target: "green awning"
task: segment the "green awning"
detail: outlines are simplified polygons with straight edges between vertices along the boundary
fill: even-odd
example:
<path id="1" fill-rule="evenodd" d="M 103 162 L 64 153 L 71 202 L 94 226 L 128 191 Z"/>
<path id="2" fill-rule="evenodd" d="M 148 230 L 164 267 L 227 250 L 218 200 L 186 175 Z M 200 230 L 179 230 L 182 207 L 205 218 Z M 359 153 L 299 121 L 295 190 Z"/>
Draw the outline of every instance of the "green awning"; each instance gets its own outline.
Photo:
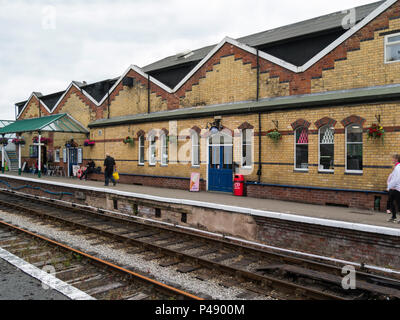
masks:
<path id="1" fill-rule="evenodd" d="M 65 114 L 60 114 L 29 119 L 19 120 L 9 124 L 0 129 L 0 134 L 18 133 L 27 132 L 54 132 L 75 133 L 79 133 L 86 134 L 90 132 L 77 121 L 67 114 L 63 113 Z"/>

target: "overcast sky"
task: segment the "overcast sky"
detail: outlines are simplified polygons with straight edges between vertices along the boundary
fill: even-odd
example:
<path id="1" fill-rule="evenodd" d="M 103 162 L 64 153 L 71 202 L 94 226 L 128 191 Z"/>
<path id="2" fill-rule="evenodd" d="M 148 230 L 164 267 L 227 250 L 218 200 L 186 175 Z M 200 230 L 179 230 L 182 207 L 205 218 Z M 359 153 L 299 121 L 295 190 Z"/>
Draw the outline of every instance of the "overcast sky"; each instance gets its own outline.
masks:
<path id="1" fill-rule="evenodd" d="M 310 0 L 306 1 L 290 0 L 271 1 L 265 0 L 119 0 L 64 0 L 0 0 L 0 119 L 15 119 L 14 103 L 26 100 L 34 90 L 45 95 L 66 89 L 72 80 L 92 82 L 120 76 L 132 64 L 142 67 L 164 57 L 189 49 L 196 49 L 204 46 L 218 43 L 226 36 L 236 38 L 303 20 L 373 2 L 373 0 Z"/>

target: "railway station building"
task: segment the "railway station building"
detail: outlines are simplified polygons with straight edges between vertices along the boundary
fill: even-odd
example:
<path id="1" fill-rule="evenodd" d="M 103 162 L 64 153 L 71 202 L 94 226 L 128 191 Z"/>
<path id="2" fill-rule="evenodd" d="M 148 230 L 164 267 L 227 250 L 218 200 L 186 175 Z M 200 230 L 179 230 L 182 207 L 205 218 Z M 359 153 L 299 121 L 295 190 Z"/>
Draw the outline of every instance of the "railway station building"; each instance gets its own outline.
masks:
<path id="1" fill-rule="evenodd" d="M 346 12 L 339 12 L 236 39 L 226 38 L 217 44 L 167 57 L 142 68 L 132 65 L 118 77 L 93 83 L 72 81 L 66 90 L 46 95 L 34 91 L 27 100 L 15 104 L 17 121 L 66 114 L 88 132 L 77 133 L 42 131 L 42 136 L 47 138 L 42 157 L 49 168 L 62 168 L 66 175 L 72 175 L 72 165 L 84 165 L 91 159 L 101 168 L 107 152 L 114 157 L 123 183 L 183 189 L 189 189 L 191 173 L 200 173 L 200 188 L 205 191 L 232 192 L 232 180 L 235 173 L 245 175 L 246 196 L 299 201 L 309 203 L 384 209 L 387 178 L 392 169 L 391 155 L 400 152 L 400 1 L 388 0 L 365 5 Z M 27 167 L 33 167 L 38 157 L 35 141 L 36 132 L 15 132 L 26 141 L 20 152 Z M 355 25 L 345 25 L 349 15 L 355 15 Z M 104 179 L 101 175 L 93 174 L 92 179 Z"/>

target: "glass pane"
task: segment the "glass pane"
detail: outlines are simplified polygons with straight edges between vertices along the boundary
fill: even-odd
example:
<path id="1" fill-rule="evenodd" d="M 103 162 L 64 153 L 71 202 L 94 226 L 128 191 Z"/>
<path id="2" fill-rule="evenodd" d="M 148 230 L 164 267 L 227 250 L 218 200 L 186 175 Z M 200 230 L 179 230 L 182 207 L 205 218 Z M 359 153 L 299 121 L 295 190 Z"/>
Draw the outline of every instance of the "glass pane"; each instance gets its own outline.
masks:
<path id="1" fill-rule="evenodd" d="M 396 61 L 400 60 L 400 44 L 396 44 L 392 45 L 387 45 L 386 50 L 386 60 L 387 62 Z"/>
<path id="2" fill-rule="evenodd" d="M 326 126 L 320 129 L 320 143 L 323 144 L 334 144 L 334 130 L 330 128 L 327 126 Z"/>
<path id="3" fill-rule="evenodd" d="M 362 157 L 363 149 L 363 145 L 361 144 L 348 144 L 347 147 L 347 170 L 359 170 L 359 171 L 363 170 L 363 155 Z"/>
<path id="4" fill-rule="evenodd" d="M 220 147 L 218 146 L 216 147 L 212 147 L 212 164 L 215 165 L 219 165 L 220 163 Z"/>
<path id="5" fill-rule="evenodd" d="M 193 157 L 192 161 L 193 165 L 199 165 L 199 150 L 198 145 L 194 145 L 192 149 L 192 157 Z"/>
<path id="6" fill-rule="evenodd" d="M 140 146 L 140 163 L 144 163 L 144 146 Z"/>
<path id="7" fill-rule="evenodd" d="M 389 43 L 392 42 L 400 41 L 400 35 L 398 35 L 396 36 L 388 37 L 388 41 Z"/>
<path id="8" fill-rule="evenodd" d="M 320 161 L 319 165 L 320 165 L 319 169 L 322 170 L 333 170 L 334 168 L 334 145 L 332 144 L 321 144 L 320 147 Z"/>
<path id="9" fill-rule="evenodd" d="M 308 169 L 308 145 L 296 145 L 296 168 L 299 169 Z"/>
<path id="10" fill-rule="evenodd" d="M 299 144 L 308 144 L 308 129 L 303 127 L 296 129 L 296 143 Z"/>
<path id="11" fill-rule="evenodd" d="M 225 146 L 224 149 L 224 168 L 229 169 L 233 168 L 232 167 L 232 147 L 230 146 Z"/>
<path id="12" fill-rule="evenodd" d="M 361 127 L 359 126 L 351 126 L 347 128 L 347 142 L 351 142 L 349 143 L 356 142 L 362 142 L 362 135 L 363 131 Z"/>

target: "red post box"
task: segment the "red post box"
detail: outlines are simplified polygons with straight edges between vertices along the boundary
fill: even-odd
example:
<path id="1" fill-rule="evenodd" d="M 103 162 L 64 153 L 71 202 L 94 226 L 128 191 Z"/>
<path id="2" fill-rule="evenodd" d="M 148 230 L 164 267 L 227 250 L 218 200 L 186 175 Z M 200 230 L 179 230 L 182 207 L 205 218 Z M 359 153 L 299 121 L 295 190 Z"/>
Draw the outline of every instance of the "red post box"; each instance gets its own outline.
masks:
<path id="1" fill-rule="evenodd" d="M 234 183 L 233 188 L 235 197 L 236 196 L 243 196 L 244 194 L 244 176 L 242 175 L 235 175 L 234 178 Z"/>

